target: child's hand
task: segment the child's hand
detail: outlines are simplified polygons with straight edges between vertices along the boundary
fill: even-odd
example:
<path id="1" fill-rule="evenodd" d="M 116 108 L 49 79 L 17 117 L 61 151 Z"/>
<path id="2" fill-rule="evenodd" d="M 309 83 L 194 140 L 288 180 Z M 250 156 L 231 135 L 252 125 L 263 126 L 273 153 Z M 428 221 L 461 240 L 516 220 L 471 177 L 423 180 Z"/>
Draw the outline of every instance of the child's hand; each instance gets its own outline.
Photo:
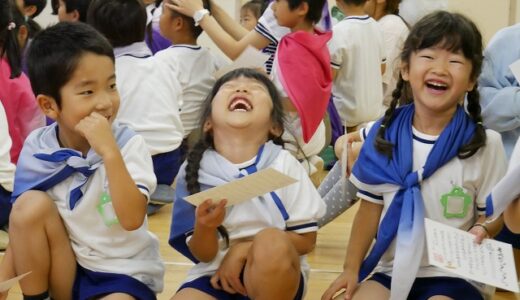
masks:
<path id="1" fill-rule="evenodd" d="M 204 9 L 203 5 L 202 0 L 171 0 L 172 4 L 168 2 L 164 2 L 164 5 L 173 10 L 189 17 L 193 17 L 196 11 Z"/>
<path id="2" fill-rule="evenodd" d="M 321 300 L 331 300 L 335 295 L 338 292 L 342 289 L 345 289 L 344 294 L 346 300 L 352 299 L 353 294 L 358 284 L 358 272 L 354 272 L 348 269 L 346 269 L 329 287 L 322 296 Z"/>
<path id="3" fill-rule="evenodd" d="M 214 204 L 212 200 L 208 199 L 198 206 L 195 213 L 196 215 L 196 221 L 197 225 L 207 228 L 216 228 L 221 225 L 225 217 L 226 212 L 225 207 L 227 200 L 223 199 L 216 204 Z"/>
<path id="4" fill-rule="evenodd" d="M 474 238 L 475 243 L 480 244 L 483 240 L 484 239 L 489 237 L 489 234 L 486 225 L 481 223 L 476 223 L 470 228 L 469 232 L 474 235 L 475 235 L 475 240 Z"/>
<path id="5" fill-rule="evenodd" d="M 247 291 L 240 278 L 240 275 L 246 262 L 248 252 L 252 242 L 242 242 L 232 245 L 220 265 L 216 273 L 212 277 L 210 281 L 212 285 L 215 289 L 222 289 L 227 292 L 233 294 L 238 293 L 247 297 Z"/>
<path id="6" fill-rule="evenodd" d="M 99 156 L 104 157 L 113 151 L 120 152 L 112 132 L 111 125 L 107 119 L 107 118 L 96 112 L 92 112 L 91 114 L 80 121 L 75 127 L 76 131 L 86 138 L 88 142 L 92 148 Z"/>

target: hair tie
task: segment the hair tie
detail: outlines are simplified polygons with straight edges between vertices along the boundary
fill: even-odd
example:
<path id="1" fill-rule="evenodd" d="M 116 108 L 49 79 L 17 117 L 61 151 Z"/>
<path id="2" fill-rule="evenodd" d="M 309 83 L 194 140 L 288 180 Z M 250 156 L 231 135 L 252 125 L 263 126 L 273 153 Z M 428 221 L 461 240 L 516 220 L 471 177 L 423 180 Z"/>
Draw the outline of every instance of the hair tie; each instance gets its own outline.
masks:
<path id="1" fill-rule="evenodd" d="M 7 30 L 10 31 L 16 28 L 16 24 L 14 22 L 10 22 L 7 27 Z"/>
<path id="2" fill-rule="evenodd" d="M 482 126 L 484 124 L 482 123 L 484 122 L 480 121 L 478 122 L 477 123 L 477 124 Z"/>
<path id="3" fill-rule="evenodd" d="M 385 128 L 386 126 L 383 124 L 380 125 L 381 128 Z"/>

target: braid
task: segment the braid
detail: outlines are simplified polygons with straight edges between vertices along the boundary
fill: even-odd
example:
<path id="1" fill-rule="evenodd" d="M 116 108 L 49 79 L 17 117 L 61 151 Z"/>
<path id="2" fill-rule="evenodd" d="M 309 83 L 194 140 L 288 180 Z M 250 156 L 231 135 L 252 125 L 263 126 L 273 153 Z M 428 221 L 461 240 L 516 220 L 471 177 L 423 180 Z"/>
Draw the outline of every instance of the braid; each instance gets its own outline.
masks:
<path id="1" fill-rule="evenodd" d="M 485 129 L 482 123 L 481 108 L 479 101 L 480 96 L 478 90 L 477 91 L 478 85 L 476 83 L 472 91 L 468 92 L 467 97 L 467 109 L 472 119 L 476 124 L 476 129 L 474 134 L 470 142 L 462 146 L 459 150 L 458 157 L 462 159 L 469 158 L 479 150 L 479 148 L 485 146 L 487 137 L 486 134 Z"/>
<path id="2" fill-rule="evenodd" d="M 203 133 L 201 139 L 197 142 L 189 153 L 187 157 L 186 173 L 185 178 L 187 185 L 187 189 L 190 195 L 200 192 L 200 185 L 198 181 L 198 173 L 200 166 L 200 162 L 205 151 L 212 146 L 212 139 L 211 135 Z M 229 245 L 229 234 L 224 226 L 221 225 L 217 227 L 217 230 L 223 238 L 227 248 Z"/>
<path id="3" fill-rule="evenodd" d="M 383 117 L 382 121 L 381 126 L 378 130 L 374 144 L 376 150 L 386 155 L 390 160 L 392 157 L 393 144 L 386 140 L 385 137 L 386 128 L 390 125 L 395 110 L 401 98 L 402 92 L 405 86 L 405 82 L 400 75 L 396 87 L 392 93 L 392 100 L 390 106 L 386 111 Z"/>

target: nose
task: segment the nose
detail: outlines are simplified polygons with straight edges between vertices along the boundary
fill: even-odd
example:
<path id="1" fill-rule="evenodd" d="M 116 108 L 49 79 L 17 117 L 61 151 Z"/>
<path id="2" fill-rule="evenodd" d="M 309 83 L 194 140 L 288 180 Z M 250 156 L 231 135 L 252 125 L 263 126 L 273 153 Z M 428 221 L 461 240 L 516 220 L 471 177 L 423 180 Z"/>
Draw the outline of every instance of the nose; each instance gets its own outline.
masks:
<path id="1" fill-rule="evenodd" d="M 440 75 L 444 75 L 447 74 L 447 73 L 449 62 L 445 60 L 439 59 L 437 59 L 434 63 L 433 70 L 434 74 Z"/>
<path id="2" fill-rule="evenodd" d="M 111 108 L 113 103 L 112 98 L 113 96 L 108 93 L 100 93 L 98 96 L 96 107 L 97 110 L 102 111 L 106 110 Z"/>
<path id="3" fill-rule="evenodd" d="M 236 91 L 237 92 L 247 93 L 249 91 L 245 88 L 237 88 Z"/>

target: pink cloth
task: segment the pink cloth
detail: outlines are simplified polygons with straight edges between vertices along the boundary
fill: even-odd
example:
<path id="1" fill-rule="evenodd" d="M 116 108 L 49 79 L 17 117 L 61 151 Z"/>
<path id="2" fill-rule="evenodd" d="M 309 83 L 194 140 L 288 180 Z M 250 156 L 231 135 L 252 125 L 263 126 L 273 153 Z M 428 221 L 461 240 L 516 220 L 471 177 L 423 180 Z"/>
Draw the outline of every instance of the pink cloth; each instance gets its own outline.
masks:
<path id="1" fill-rule="evenodd" d="M 288 34 L 283 37 L 280 42 L 277 51 L 277 70 L 280 75 L 281 82 L 287 94 L 297 109 L 301 122 L 304 142 L 308 142 L 316 131 L 326 112 L 331 93 L 332 83 L 332 76 L 330 64 L 330 55 L 327 47 L 327 43 L 332 36 L 332 32 L 322 32 L 315 30 L 315 34 L 299 31 Z"/>
<path id="2" fill-rule="evenodd" d="M 19 77 L 10 80 L 11 69 L 6 59 L 4 58 L 0 60 L 0 100 L 5 110 L 9 128 L 9 132 L 12 142 L 10 153 L 12 163 L 16 164 L 25 139 L 31 131 L 45 125 L 45 121 L 44 116 L 38 106 L 31 88 L 29 80 L 26 75 L 22 73 Z"/>

